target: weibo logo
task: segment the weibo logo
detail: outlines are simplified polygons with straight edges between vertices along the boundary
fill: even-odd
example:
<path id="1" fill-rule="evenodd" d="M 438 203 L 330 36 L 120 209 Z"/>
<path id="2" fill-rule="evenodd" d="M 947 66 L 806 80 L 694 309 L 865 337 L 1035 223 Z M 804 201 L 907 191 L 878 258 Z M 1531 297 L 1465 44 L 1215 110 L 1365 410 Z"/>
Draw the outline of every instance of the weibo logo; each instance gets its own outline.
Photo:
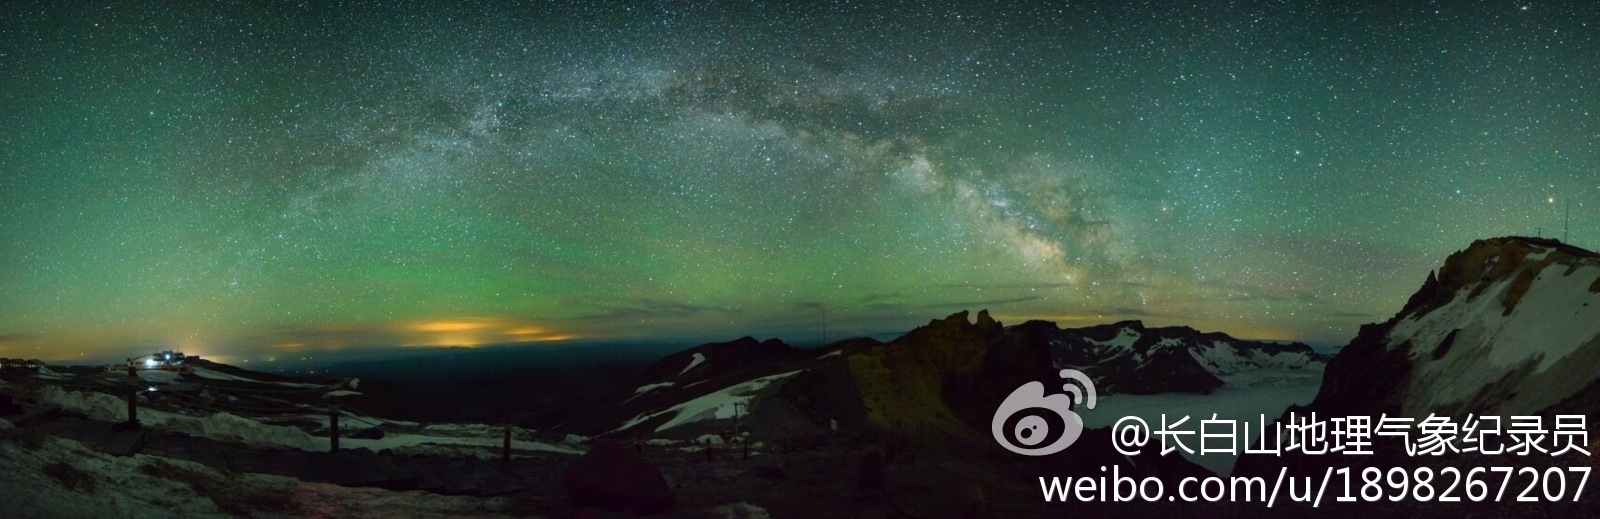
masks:
<path id="1" fill-rule="evenodd" d="M 999 444 L 1012 452 L 1030 456 L 1044 456 L 1063 451 L 1081 436 L 1084 422 L 1073 410 L 1074 404 L 1083 404 L 1089 409 L 1095 408 L 1096 397 L 1094 385 L 1084 373 L 1071 369 L 1062 369 L 1059 375 L 1065 380 L 1078 382 L 1083 389 L 1070 383 L 1062 385 L 1065 393 L 1044 395 L 1044 383 L 1035 381 L 1024 384 L 1016 389 L 1002 402 L 992 421 L 992 433 Z M 1044 444 L 1052 435 L 1053 428 L 1060 431 L 1053 442 Z"/>

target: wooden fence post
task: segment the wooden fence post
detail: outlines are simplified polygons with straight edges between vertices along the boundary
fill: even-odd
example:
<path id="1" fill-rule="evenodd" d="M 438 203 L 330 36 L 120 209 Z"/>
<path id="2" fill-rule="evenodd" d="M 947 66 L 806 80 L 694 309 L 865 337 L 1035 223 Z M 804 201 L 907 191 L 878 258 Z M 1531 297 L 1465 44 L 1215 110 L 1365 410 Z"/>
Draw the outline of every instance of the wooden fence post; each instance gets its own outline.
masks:
<path id="1" fill-rule="evenodd" d="M 330 413 L 330 451 L 337 451 L 340 449 L 339 442 L 340 433 L 339 428 L 340 406 L 336 403 L 330 405 L 329 411 Z"/>
<path id="2" fill-rule="evenodd" d="M 511 455 L 512 423 L 509 419 L 505 421 L 503 437 L 503 451 L 502 460 L 508 462 L 511 460 Z"/>
<path id="3" fill-rule="evenodd" d="M 137 410 L 137 405 L 138 385 L 130 385 L 129 388 L 127 403 L 128 403 L 128 415 L 127 422 L 130 427 L 138 425 Z"/>

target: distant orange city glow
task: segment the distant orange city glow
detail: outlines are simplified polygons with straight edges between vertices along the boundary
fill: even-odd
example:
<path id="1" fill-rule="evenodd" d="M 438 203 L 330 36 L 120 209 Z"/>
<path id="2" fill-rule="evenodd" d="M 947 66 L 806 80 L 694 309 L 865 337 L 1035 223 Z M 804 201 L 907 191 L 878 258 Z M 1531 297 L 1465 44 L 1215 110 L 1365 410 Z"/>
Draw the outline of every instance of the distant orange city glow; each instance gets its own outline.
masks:
<path id="1" fill-rule="evenodd" d="M 401 328 L 409 336 L 401 345 L 412 347 L 472 347 L 500 343 L 523 342 L 548 342 L 575 339 L 579 335 L 558 331 L 519 319 L 495 317 L 460 317 L 414 323 Z"/>
<path id="2" fill-rule="evenodd" d="M 490 326 L 491 323 L 466 321 L 436 321 L 430 322 L 420 323 L 413 328 L 418 331 L 429 332 L 458 332 L 482 329 Z"/>

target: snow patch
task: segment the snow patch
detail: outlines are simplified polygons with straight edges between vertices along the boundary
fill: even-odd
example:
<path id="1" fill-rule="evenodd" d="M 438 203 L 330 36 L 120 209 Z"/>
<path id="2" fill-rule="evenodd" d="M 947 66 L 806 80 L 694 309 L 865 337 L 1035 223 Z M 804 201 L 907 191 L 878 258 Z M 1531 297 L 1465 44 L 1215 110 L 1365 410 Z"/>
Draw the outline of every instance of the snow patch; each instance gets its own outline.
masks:
<path id="1" fill-rule="evenodd" d="M 233 381 L 256 382 L 261 381 L 254 379 L 221 372 L 205 368 L 193 368 L 191 373 L 199 377 L 214 380 Z"/>
<path id="2" fill-rule="evenodd" d="M 1098 341 L 1091 339 L 1086 339 L 1086 342 L 1098 346 L 1122 350 L 1129 350 L 1141 337 L 1138 331 L 1128 327 L 1124 327 L 1119 330 L 1118 335 L 1110 340 L 1106 341 Z"/>
<path id="3" fill-rule="evenodd" d="M 695 352 L 691 361 L 677 376 L 681 376 L 702 363 L 707 359 L 701 352 Z"/>
<path id="4" fill-rule="evenodd" d="M 764 508 L 745 502 L 739 502 L 730 504 L 718 506 L 710 509 L 710 513 L 726 519 L 772 519 L 772 515 Z"/>
<path id="5" fill-rule="evenodd" d="M 669 387 L 674 385 L 674 382 L 668 381 L 669 382 L 664 382 L 644 385 L 636 389 L 635 393 L 636 395 L 641 394 L 663 387 Z"/>

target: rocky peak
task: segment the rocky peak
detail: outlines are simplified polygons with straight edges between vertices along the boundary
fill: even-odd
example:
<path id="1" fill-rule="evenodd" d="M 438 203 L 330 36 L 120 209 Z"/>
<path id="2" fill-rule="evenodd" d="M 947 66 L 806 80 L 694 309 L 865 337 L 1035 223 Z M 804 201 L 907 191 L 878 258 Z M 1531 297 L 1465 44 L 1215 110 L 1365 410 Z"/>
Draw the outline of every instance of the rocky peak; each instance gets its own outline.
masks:
<path id="1" fill-rule="evenodd" d="M 975 326 L 987 333 L 993 333 L 1003 329 L 1002 324 L 992 318 L 986 309 L 982 309 L 978 314 Z"/>
<path id="2" fill-rule="evenodd" d="M 1523 286 L 1513 292 L 1520 295 L 1545 266 L 1560 263 L 1572 268 L 1583 261 L 1600 258 L 1596 253 L 1551 239 L 1528 237 L 1501 237 L 1475 241 L 1467 248 L 1450 255 L 1437 272 L 1431 272 L 1421 288 L 1409 300 L 1398 316 L 1425 315 L 1450 301 L 1462 290 L 1470 290 L 1468 298 L 1475 298 L 1494 285 L 1517 276 L 1516 283 Z M 1505 313 L 1509 314 L 1519 297 L 1509 298 Z M 1522 268 L 1529 262 L 1534 262 L 1529 269 Z"/>
<path id="3" fill-rule="evenodd" d="M 970 325 L 969 316 L 969 311 L 963 310 L 952 314 L 943 319 L 935 319 L 930 321 L 929 326 L 955 326 Z"/>
<path id="4" fill-rule="evenodd" d="M 1535 413 L 1596 381 L 1592 363 L 1600 357 L 1600 325 L 1596 325 L 1597 298 L 1591 285 L 1600 284 L 1600 255 L 1546 238 L 1504 237 L 1474 241 L 1470 246 L 1449 256 L 1437 272 L 1431 273 L 1401 311 L 1385 323 L 1363 326 L 1360 334 L 1330 364 L 1317 403 L 1325 409 L 1358 408 L 1357 402 L 1368 402 L 1366 410 L 1412 414 Z M 1380 388 L 1366 391 L 1352 389 L 1365 386 Z"/>
<path id="5" fill-rule="evenodd" d="M 970 311 L 964 310 L 950 315 L 945 318 L 930 320 L 927 325 L 914 329 L 889 344 L 942 344 L 953 340 L 958 341 L 982 340 L 985 334 L 979 326 L 975 325 L 969 321 Z"/>
<path id="6" fill-rule="evenodd" d="M 1142 320 L 1125 320 L 1114 323 L 1111 327 L 1118 328 L 1129 328 L 1135 330 L 1143 330 L 1147 329 Z"/>

